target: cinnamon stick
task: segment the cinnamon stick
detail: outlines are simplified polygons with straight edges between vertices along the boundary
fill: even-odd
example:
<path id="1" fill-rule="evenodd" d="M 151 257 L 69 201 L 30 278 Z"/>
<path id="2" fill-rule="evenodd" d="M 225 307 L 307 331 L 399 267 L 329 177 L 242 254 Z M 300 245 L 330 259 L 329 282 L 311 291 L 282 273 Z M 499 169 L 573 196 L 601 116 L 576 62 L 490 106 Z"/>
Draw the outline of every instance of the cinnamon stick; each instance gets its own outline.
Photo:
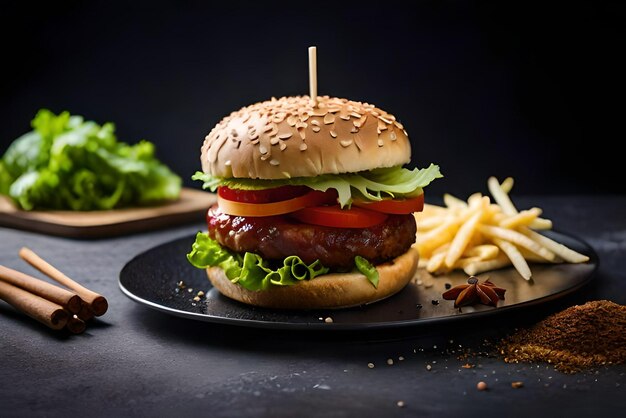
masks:
<path id="1" fill-rule="evenodd" d="M 76 294 L 67 290 L 10 268 L 0 265 L 0 280 L 21 288 L 29 292 L 62 306 L 72 313 L 79 313 L 83 303 L 80 297 Z"/>
<path id="2" fill-rule="evenodd" d="M 88 304 L 84 303 L 82 309 L 76 314 L 78 318 L 85 322 L 90 320 L 94 317 L 94 313 L 91 308 Z"/>
<path id="3" fill-rule="evenodd" d="M 59 305 L 27 291 L 0 280 L 0 298 L 32 318 L 55 330 L 63 329 L 71 315 Z"/>
<path id="4" fill-rule="evenodd" d="M 68 320 L 66 326 L 65 326 L 67 330 L 74 334 L 79 334 L 85 331 L 86 327 L 86 326 L 85 322 L 76 315 L 72 315 Z"/>
<path id="5" fill-rule="evenodd" d="M 48 276 L 77 293 L 81 298 L 91 309 L 96 316 L 101 316 L 108 310 L 108 302 L 103 296 L 84 287 L 70 278 L 40 257 L 30 249 L 24 247 L 19 250 L 19 256 L 24 260 Z"/>

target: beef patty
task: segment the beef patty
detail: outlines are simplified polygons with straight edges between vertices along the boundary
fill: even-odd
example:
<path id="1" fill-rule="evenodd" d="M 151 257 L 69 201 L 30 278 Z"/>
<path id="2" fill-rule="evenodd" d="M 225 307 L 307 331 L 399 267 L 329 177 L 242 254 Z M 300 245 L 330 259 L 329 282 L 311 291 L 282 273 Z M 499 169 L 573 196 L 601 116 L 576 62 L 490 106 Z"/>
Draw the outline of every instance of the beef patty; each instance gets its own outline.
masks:
<path id="1" fill-rule="evenodd" d="M 389 215 L 384 222 L 369 228 L 337 228 L 306 224 L 293 219 L 287 215 L 263 217 L 244 217 L 222 214 L 215 205 L 208 212 L 208 226 L 209 236 L 217 241 L 222 245 L 238 253 L 250 252 L 255 253 L 268 260 L 281 260 L 290 255 L 297 255 L 307 264 L 319 259 L 324 266 L 331 268 L 344 268 L 349 269 L 354 266 L 354 259 L 358 254 L 376 265 L 392 259 L 406 252 L 415 241 L 416 225 L 413 215 Z"/>

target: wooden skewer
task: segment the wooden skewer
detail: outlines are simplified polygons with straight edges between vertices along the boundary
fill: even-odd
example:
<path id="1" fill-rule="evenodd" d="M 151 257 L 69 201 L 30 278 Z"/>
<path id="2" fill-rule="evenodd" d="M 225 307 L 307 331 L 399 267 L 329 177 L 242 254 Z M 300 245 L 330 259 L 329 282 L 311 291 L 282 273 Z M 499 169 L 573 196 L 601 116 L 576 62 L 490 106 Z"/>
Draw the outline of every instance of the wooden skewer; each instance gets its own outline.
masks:
<path id="1" fill-rule="evenodd" d="M 308 47 L 309 65 L 309 74 L 310 96 L 311 101 L 313 107 L 317 107 L 318 103 L 317 96 L 317 73 L 316 50 L 316 46 Z"/>
<path id="2" fill-rule="evenodd" d="M 86 327 L 86 326 L 85 322 L 76 315 L 72 315 L 68 320 L 66 326 L 65 326 L 67 330 L 74 334 L 79 334 L 85 331 Z"/>
<path id="3" fill-rule="evenodd" d="M 77 293 L 81 298 L 91 309 L 96 316 L 101 316 L 108 310 L 108 302 L 103 296 L 84 287 L 70 278 L 40 257 L 30 249 L 24 247 L 19 250 L 19 256 L 28 263 L 56 281 Z"/>
<path id="4" fill-rule="evenodd" d="M 78 313 L 81 309 L 83 302 L 81 298 L 76 294 L 67 290 L 23 273 L 0 265 L 0 280 L 23 289 L 59 305 L 65 308 L 72 313 Z"/>
<path id="5" fill-rule="evenodd" d="M 55 330 L 61 329 L 67 324 L 70 314 L 59 305 L 25 290 L 0 280 L 0 298 L 32 318 Z"/>

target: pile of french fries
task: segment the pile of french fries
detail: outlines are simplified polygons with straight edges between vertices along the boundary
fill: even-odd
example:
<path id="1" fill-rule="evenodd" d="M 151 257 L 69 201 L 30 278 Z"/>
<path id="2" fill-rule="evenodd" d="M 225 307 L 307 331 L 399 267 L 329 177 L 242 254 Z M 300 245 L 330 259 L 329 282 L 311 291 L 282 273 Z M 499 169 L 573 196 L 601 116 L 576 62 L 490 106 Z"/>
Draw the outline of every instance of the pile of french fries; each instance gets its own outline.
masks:
<path id="1" fill-rule="evenodd" d="M 542 210 L 536 207 L 526 210 L 518 211 L 508 195 L 514 184 L 513 178 L 507 178 L 501 185 L 495 177 L 488 178 L 488 189 L 495 202 L 479 193 L 472 194 L 466 202 L 448 194 L 444 195 L 445 207 L 426 204 L 423 211 L 415 214 L 418 228 L 416 246 L 420 254 L 420 266 L 434 274 L 445 273 L 455 269 L 463 269 L 468 276 L 513 265 L 524 279 L 529 280 L 533 277 L 528 262 L 551 263 L 585 263 L 589 258 L 535 231 L 552 229 L 552 221 L 541 218 Z"/>

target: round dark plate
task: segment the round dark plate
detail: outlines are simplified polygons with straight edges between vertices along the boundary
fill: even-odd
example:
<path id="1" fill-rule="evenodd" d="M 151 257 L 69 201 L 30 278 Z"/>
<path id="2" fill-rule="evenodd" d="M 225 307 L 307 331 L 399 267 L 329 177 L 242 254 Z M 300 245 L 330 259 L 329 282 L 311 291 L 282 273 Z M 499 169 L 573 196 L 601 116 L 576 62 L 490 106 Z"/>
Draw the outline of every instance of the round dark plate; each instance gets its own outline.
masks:
<path id="1" fill-rule="evenodd" d="M 441 296 L 446 289 L 446 284 L 453 286 L 466 283 L 467 275 L 460 271 L 434 278 L 420 268 L 413 281 L 400 292 L 385 300 L 365 306 L 347 309 L 318 311 L 287 311 L 258 308 L 239 303 L 221 295 L 209 282 L 205 271 L 190 266 L 185 255 L 189 251 L 196 235 L 179 239 L 160 245 L 137 256 L 127 263 L 121 271 L 119 283 L 122 292 L 134 301 L 165 313 L 196 320 L 249 327 L 283 329 L 327 329 L 356 330 L 415 326 L 495 315 L 515 309 L 522 309 L 553 300 L 575 291 L 590 281 L 598 264 L 597 255 L 589 245 L 577 238 L 550 230 L 546 235 L 591 258 L 586 264 L 532 264 L 533 280 L 527 283 L 512 267 L 482 274 L 481 281 L 487 277 L 498 286 L 506 289 L 506 299 L 499 302 L 497 308 L 480 305 L 455 309 L 452 301 L 443 300 Z M 198 301 L 193 300 L 199 290 L 205 292 L 205 296 Z M 334 321 L 328 324 L 323 320 L 330 316 Z M 184 288 L 177 286 L 182 280 Z"/>

